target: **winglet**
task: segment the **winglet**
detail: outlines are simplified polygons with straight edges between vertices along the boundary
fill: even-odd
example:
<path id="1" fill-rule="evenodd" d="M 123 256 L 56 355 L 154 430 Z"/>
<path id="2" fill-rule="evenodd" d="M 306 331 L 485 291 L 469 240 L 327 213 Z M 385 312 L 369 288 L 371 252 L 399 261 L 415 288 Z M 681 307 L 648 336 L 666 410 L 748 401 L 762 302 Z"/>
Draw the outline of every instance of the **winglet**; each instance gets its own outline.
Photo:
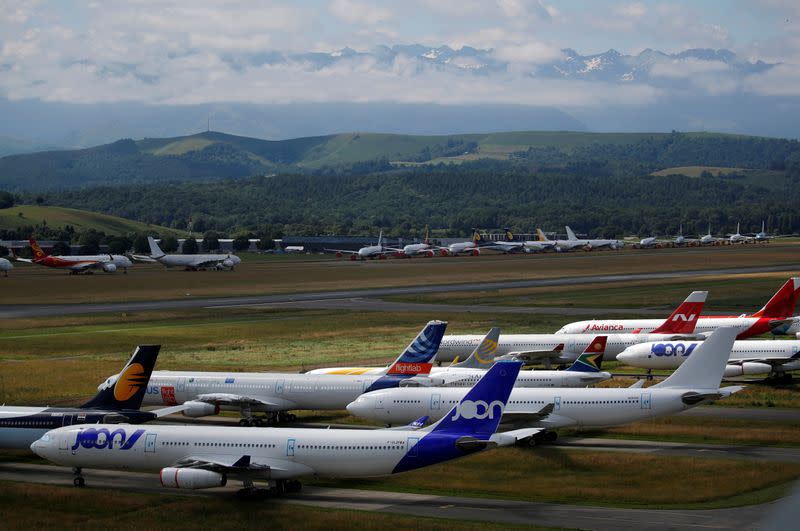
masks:
<path id="1" fill-rule="evenodd" d="M 694 291 L 685 299 L 661 325 L 651 332 L 655 334 L 689 334 L 694 333 L 697 321 L 702 311 L 708 292 L 706 291 Z"/>

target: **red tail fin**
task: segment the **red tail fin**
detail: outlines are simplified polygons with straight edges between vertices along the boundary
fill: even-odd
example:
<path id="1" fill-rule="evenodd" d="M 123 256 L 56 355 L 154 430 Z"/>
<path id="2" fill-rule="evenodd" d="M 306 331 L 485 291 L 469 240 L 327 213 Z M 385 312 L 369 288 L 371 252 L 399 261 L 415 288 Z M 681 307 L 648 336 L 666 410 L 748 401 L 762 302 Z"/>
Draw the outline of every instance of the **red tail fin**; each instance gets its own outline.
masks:
<path id="1" fill-rule="evenodd" d="M 35 239 L 31 238 L 29 241 L 29 243 L 33 252 L 33 256 L 34 260 L 38 260 L 44 258 L 46 255 L 38 244 Z"/>
<path id="2" fill-rule="evenodd" d="M 784 284 L 772 297 L 763 308 L 751 315 L 755 317 L 782 318 L 792 316 L 800 295 L 800 277 L 794 277 L 787 280 Z"/>
<path id="3" fill-rule="evenodd" d="M 689 334 L 693 333 L 707 296 L 708 291 L 696 291 L 691 293 L 677 309 L 658 327 L 652 333 L 657 333 Z"/>

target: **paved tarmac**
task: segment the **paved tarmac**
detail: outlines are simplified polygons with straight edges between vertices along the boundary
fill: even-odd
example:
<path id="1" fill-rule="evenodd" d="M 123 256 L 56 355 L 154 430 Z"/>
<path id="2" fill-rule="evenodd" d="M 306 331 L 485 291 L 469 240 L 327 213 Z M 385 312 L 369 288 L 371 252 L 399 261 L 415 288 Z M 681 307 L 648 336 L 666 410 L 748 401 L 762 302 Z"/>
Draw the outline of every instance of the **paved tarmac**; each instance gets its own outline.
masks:
<path id="1" fill-rule="evenodd" d="M 751 530 L 758 528 L 758 522 L 770 512 L 775 503 L 736 508 L 709 510 L 669 510 L 625 509 L 505 500 L 484 499 L 352 489 L 306 486 L 301 493 L 261 503 L 288 503 L 330 508 L 350 509 L 427 517 L 438 517 L 472 521 L 479 521 L 599 530 L 640 529 L 644 528 L 657 530 L 706 528 Z M 83 469 L 88 488 L 121 489 L 129 491 L 178 494 L 193 496 L 225 496 L 230 498 L 239 487 L 234 481 L 224 488 L 195 491 L 167 490 L 160 486 L 158 474 Z M 66 486 L 72 486 L 72 473 L 69 468 L 25 463 L 0 463 L 0 480 Z M 230 503 L 244 503 L 233 498 Z"/>
<path id="2" fill-rule="evenodd" d="M 502 289 L 507 289 L 632 281 L 683 278 L 711 275 L 719 275 L 785 271 L 791 267 L 784 265 L 769 266 L 663 272 L 611 275 L 594 275 L 590 276 L 457 284 L 445 284 L 307 293 L 210 298 L 187 298 L 174 300 L 102 303 L 59 304 L 55 305 L 0 305 L 0 319 L 5 319 L 117 312 L 129 312 L 229 306 L 247 306 L 280 303 L 314 302 L 324 300 L 340 300 L 345 308 L 360 309 L 359 300 L 366 298 L 378 298 L 391 296 Z"/>

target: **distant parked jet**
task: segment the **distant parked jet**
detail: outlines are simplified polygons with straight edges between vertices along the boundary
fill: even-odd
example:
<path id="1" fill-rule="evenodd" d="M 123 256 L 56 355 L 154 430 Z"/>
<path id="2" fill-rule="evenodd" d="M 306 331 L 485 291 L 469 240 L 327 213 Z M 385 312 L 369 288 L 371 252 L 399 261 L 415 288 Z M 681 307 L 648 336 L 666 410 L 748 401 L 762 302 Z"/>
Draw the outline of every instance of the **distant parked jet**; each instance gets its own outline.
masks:
<path id="1" fill-rule="evenodd" d="M 0 258 L 0 271 L 2 271 L 7 278 L 8 274 L 8 271 L 12 269 L 13 269 L 13 264 L 8 260 L 4 258 Z"/>
<path id="2" fill-rule="evenodd" d="M 109 254 L 99 255 L 65 256 L 47 255 L 33 238 L 29 240 L 33 255 L 33 259 L 14 257 L 18 261 L 27 262 L 54 268 L 66 269 L 72 274 L 86 273 L 90 274 L 96 269 L 109 273 L 115 272 L 118 268 L 122 268 L 125 273 L 127 273 L 127 268 L 133 266 L 131 262 L 126 256 Z"/>
<path id="3" fill-rule="evenodd" d="M 147 256 L 139 255 L 131 255 L 136 260 L 146 262 L 158 262 L 169 268 L 174 267 L 183 267 L 187 270 L 196 270 L 212 268 L 220 270 L 225 269 L 233 270 L 235 266 L 242 262 L 240 258 L 230 253 L 226 254 L 168 254 L 164 253 L 152 237 L 148 235 L 148 240 L 151 251 L 151 255 Z"/>
<path id="4" fill-rule="evenodd" d="M 349 254 L 351 260 L 362 260 L 378 258 L 383 259 L 390 255 L 398 253 L 398 250 L 393 249 L 383 245 L 382 232 L 380 230 L 378 241 L 376 245 L 370 245 L 361 248 L 357 251 L 342 249 L 324 249 L 325 252 L 331 252 L 335 253 L 337 257 L 341 257 L 345 254 Z"/>

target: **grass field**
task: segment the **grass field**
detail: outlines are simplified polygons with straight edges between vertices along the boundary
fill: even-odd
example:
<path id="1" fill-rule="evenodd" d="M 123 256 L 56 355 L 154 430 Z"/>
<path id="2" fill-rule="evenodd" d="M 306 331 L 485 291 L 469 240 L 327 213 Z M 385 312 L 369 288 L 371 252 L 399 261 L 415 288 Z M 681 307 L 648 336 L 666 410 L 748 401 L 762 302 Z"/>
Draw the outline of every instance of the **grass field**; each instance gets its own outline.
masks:
<path id="1" fill-rule="evenodd" d="M 476 257 L 368 261 L 364 262 L 328 258 L 323 260 L 285 256 L 268 258 L 261 255 L 245 255 L 245 261 L 233 272 L 167 270 L 158 264 L 137 264 L 126 274 L 97 274 L 89 276 L 68 276 L 65 272 L 32 265 L 18 263 L 7 279 L 0 278 L 3 294 L 1 304 L 92 302 L 127 300 L 151 300 L 260 294 L 434 284 L 474 284 L 482 282 L 573 277 L 601 274 L 617 274 L 775 265 L 785 264 L 787 270 L 796 272 L 800 244 L 775 244 L 760 246 L 731 246 L 703 249 L 624 250 L 619 252 L 559 253 L 536 255 L 483 255 Z"/>
<path id="2" fill-rule="evenodd" d="M 41 225 L 45 223 L 52 228 L 70 225 L 79 230 L 94 229 L 111 235 L 124 235 L 132 233 L 143 233 L 154 231 L 162 235 L 173 234 L 181 237 L 186 235 L 185 231 L 149 224 L 109 215 L 94 212 L 51 206 L 29 205 L 20 205 L 5 209 L 0 209 L 0 229 L 15 229 L 20 227 Z"/>
<path id="3" fill-rule="evenodd" d="M 107 492 L 100 489 L 79 489 L 29 484 L 0 483 L 0 519 L 6 529 L 52 528 L 57 521 L 60 528 L 106 531 L 110 529 L 203 529 L 236 530 L 256 527 L 280 530 L 309 529 L 313 530 L 352 529 L 383 530 L 389 528 L 400 530 L 417 530 L 421 528 L 446 531 L 456 528 L 469 530 L 534 529 L 546 529 L 533 527 L 479 523 L 350 510 L 334 510 L 269 501 L 262 503 L 244 503 L 225 498 L 133 493 L 117 491 Z"/>

